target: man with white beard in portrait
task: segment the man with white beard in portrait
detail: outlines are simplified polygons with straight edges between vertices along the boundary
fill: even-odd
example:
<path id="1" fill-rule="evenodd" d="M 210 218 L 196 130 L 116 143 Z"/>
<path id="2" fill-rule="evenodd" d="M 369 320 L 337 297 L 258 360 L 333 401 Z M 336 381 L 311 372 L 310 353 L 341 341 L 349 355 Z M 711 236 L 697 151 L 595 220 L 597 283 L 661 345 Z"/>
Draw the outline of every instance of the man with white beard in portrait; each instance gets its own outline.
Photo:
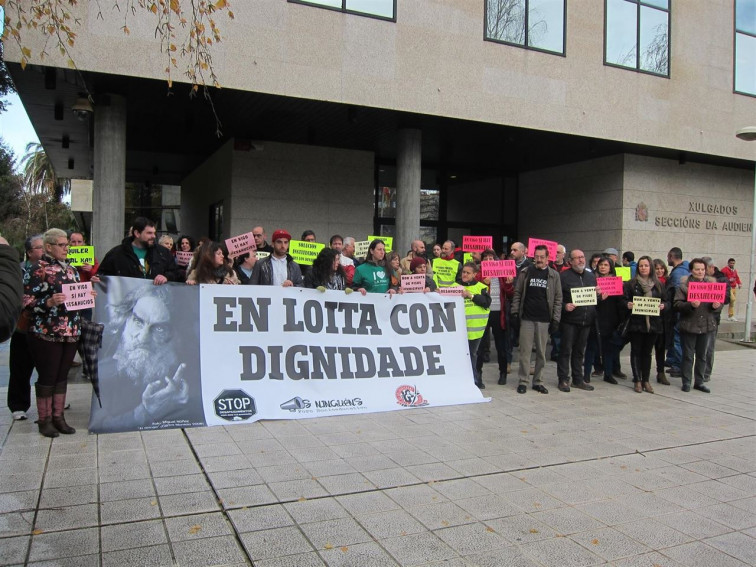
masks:
<path id="1" fill-rule="evenodd" d="M 198 315 L 192 307 L 196 302 L 184 297 L 187 287 L 170 285 L 157 287 L 128 279 L 126 292 L 121 301 L 111 302 L 122 294 L 113 293 L 109 304 L 102 355 L 112 354 L 109 359 L 101 355 L 102 362 L 99 370 L 102 407 L 94 400 L 90 428 L 93 432 L 107 432 L 205 425 L 199 378 L 198 340 L 197 327 Z"/>

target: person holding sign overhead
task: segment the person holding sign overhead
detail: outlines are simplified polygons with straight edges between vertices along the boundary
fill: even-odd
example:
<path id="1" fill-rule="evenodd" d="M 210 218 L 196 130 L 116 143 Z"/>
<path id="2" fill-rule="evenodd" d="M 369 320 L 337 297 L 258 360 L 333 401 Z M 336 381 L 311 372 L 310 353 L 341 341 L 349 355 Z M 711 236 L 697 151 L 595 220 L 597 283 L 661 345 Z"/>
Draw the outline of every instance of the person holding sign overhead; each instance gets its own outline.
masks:
<path id="1" fill-rule="evenodd" d="M 303 287 L 303 279 L 300 267 L 288 253 L 291 236 L 288 232 L 282 229 L 278 229 L 272 234 L 273 246 L 273 252 L 267 257 L 257 262 L 254 267 L 250 281 L 250 285 L 272 285 L 286 287 Z"/>
<path id="2" fill-rule="evenodd" d="M 630 358 L 635 392 L 640 393 L 645 391 L 653 395 L 654 391 L 649 381 L 651 366 L 651 355 L 658 338 L 664 329 L 664 321 L 661 316 L 664 311 L 669 308 L 669 304 L 665 297 L 665 291 L 655 272 L 652 259 L 648 256 L 641 256 L 636 265 L 636 275 L 624 285 L 624 295 L 629 319 L 627 331 L 630 338 L 631 348 Z M 647 314 L 637 308 L 638 298 L 653 298 L 658 300 L 658 312 L 651 308 Z"/>
<path id="3" fill-rule="evenodd" d="M 67 389 L 67 375 L 76 352 L 81 332 L 79 311 L 69 311 L 64 304 L 67 298 L 63 290 L 63 284 L 79 283 L 79 273 L 67 262 L 68 238 L 65 231 L 53 227 L 43 235 L 45 255 L 24 274 L 24 308 L 31 310 L 31 322 L 28 331 L 28 343 L 38 374 L 38 380 L 35 386 L 38 415 L 39 432 L 46 437 L 58 437 L 59 433 L 72 434 L 76 431 L 65 422 L 64 411 Z"/>
<path id="4" fill-rule="evenodd" d="M 706 263 L 700 258 L 695 258 L 689 262 L 690 276 L 682 280 L 676 290 L 674 298 L 674 308 L 680 314 L 679 324 L 683 355 L 681 368 L 682 380 L 682 391 L 689 393 L 693 377 L 693 388 L 704 393 L 710 393 L 709 389 L 704 383 L 707 361 L 707 350 L 710 333 L 716 330 L 716 315 L 722 310 L 722 303 L 716 301 L 712 302 L 705 302 L 700 300 L 688 301 L 688 288 L 691 282 L 701 282 L 716 283 L 715 279 L 706 276 Z"/>
<path id="5" fill-rule="evenodd" d="M 98 274 L 149 279 L 153 281 L 154 285 L 162 285 L 170 281 L 178 281 L 179 277 L 174 258 L 166 248 L 155 245 L 156 235 L 156 227 L 153 221 L 145 217 L 138 217 L 133 222 L 130 235 L 123 240 L 121 244 L 111 249 L 105 256 L 100 264 Z"/>
<path id="6" fill-rule="evenodd" d="M 572 387 L 592 392 L 595 388 L 584 381 L 583 366 L 588 337 L 595 320 L 597 300 L 596 293 L 596 275 L 586 270 L 586 260 L 583 250 L 575 249 L 570 252 L 569 257 L 570 268 L 560 273 L 562 293 L 564 299 L 560 324 L 561 342 L 557 367 L 558 387 L 561 392 L 570 392 L 570 369 L 572 374 Z"/>

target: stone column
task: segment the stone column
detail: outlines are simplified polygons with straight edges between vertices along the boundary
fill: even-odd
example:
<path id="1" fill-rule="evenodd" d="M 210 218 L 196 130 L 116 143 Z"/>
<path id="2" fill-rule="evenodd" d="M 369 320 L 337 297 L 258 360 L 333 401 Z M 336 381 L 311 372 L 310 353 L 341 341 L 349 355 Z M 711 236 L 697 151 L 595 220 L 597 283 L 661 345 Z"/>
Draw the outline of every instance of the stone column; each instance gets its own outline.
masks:
<path id="1" fill-rule="evenodd" d="M 422 155 L 422 132 L 417 129 L 401 129 L 399 133 L 397 156 L 396 221 L 396 228 L 393 248 L 403 257 L 410 248 L 411 242 L 419 237 L 420 219 L 420 200 Z"/>
<path id="2" fill-rule="evenodd" d="M 126 157 L 126 99 L 118 95 L 106 95 L 97 98 L 94 114 L 94 155 L 92 236 L 90 242 L 95 245 L 98 259 L 102 259 L 107 251 L 121 242 L 124 236 Z"/>

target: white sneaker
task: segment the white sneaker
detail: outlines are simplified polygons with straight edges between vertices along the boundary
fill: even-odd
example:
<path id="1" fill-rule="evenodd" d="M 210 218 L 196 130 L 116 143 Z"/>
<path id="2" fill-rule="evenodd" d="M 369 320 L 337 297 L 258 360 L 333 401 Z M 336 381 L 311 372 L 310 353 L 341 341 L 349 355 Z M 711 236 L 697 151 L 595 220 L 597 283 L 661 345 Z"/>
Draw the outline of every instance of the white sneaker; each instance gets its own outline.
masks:
<path id="1" fill-rule="evenodd" d="M 730 317 L 730 321 L 735 322 L 739 322 L 739 321 L 736 317 L 732 317 L 731 319 Z"/>
<path id="2" fill-rule="evenodd" d="M 27 416 L 25 411 L 14 411 L 13 413 L 12 411 L 13 420 L 18 421 L 26 420 Z"/>

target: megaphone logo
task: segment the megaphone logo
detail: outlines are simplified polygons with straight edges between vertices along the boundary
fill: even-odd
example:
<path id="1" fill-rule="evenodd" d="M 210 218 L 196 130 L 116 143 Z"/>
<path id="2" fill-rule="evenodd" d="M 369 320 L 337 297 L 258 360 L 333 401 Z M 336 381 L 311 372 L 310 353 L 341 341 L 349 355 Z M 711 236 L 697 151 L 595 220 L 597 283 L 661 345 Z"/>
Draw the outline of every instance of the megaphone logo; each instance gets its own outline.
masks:
<path id="1" fill-rule="evenodd" d="M 306 400 L 299 397 L 295 397 L 279 405 L 282 410 L 296 411 L 297 410 L 309 408 L 311 404 L 310 404 L 309 400 Z"/>

